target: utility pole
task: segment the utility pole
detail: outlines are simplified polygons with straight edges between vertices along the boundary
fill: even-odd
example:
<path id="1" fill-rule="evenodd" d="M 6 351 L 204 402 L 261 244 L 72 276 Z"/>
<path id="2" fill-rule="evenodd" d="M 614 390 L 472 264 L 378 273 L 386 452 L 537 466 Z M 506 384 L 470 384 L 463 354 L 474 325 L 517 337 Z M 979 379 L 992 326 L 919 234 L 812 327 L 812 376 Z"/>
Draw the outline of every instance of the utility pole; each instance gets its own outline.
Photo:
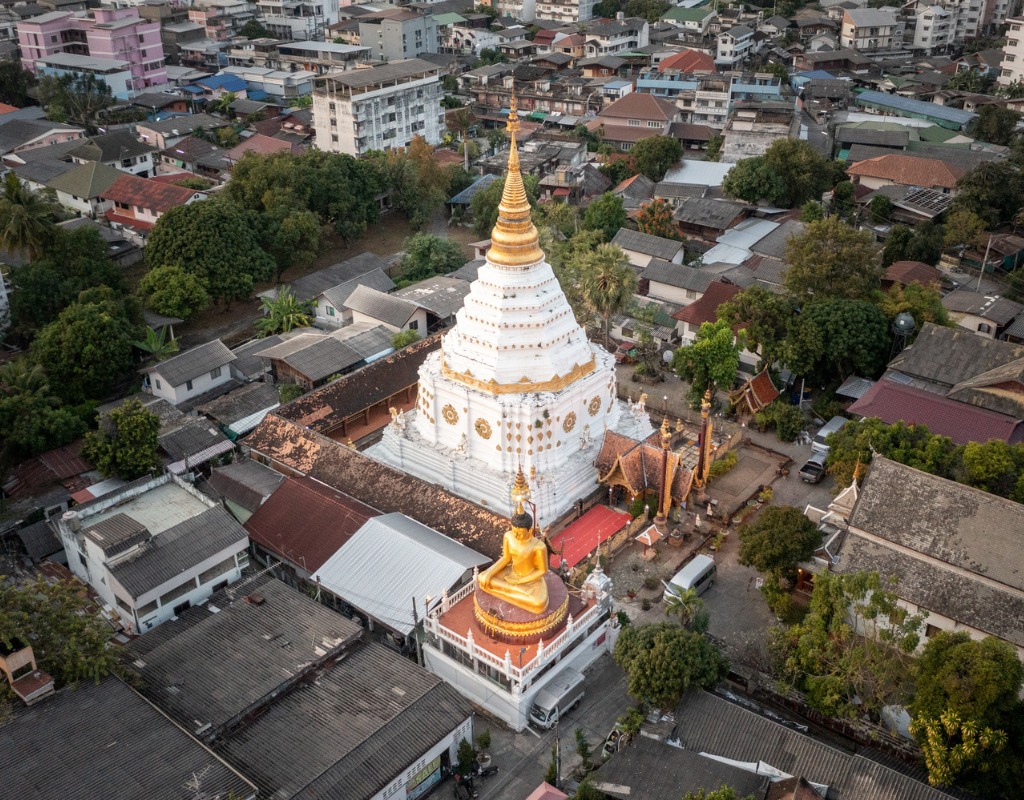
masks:
<path id="1" fill-rule="evenodd" d="M 992 235 L 990 232 L 984 256 L 979 269 L 979 276 L 977 290 L 980 294 L 982 280 L 986 267 L 992 241 Z"/>
<path id="2" fill-rule="evenodd" d="M 419 636 L 419 622 L 416 599 L 413 595 L 412 600 L 413 618 L 414 622 L 413 635 L 415 643 L 417 662 L 420 667 L 424 666 L 423 658 Z"/>

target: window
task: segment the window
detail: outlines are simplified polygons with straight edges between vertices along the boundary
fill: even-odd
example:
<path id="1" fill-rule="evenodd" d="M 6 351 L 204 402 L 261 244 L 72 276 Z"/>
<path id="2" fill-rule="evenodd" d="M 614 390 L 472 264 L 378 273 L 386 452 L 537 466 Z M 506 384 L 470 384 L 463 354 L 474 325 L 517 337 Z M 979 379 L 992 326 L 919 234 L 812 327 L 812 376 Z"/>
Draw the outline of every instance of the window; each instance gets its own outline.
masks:
<path id="1" fill-rule="evenodd" d="M 413 320 L 409 322 L 408 329 L 411 330 L 418 330 L 419 325 L 417 320 Z"/>
<path id="2" fill-rule="evenodd" d="M 235 559 L 233 555 L 223 561 L 201 573 L 199 577 L 200 584 L 205 584 L 213 579 L 222 575 L 227 572 L 235 569 Z"/>
<path id="3" fill-rule="evenodd" d="M 326 307 L 327 315 L 332 317 L 335 316 L 335 310 L 332 306 L 328 306 Z"/>
<path id="4" fill-rule="evenodd" d="M 138 616 L 141 618 L 149 615 L 153 613 L 157 610 L 157 602 L 155 600 L 137 609 Z"/>
<path id="5" fill-rule="evenodd" d="M 992 328 L 989 324 L 983 323 L 978 324 L 977 331 L 980 333 L 988 334 L 992 332 Z"/>
<path id="6" fill-rule="evenodd" d="M 218 367 L 210 372 L 211 379 L 215 379 L 220 377 L 222 373 L 222 367 Z"/>
<path id="7" fill-rule="evenodd" d="M 926 627 L 925 635 L 927 639 L 931 639 L 942 631 L 942 629 L 936 626 L 931 624 L 927 624 Z"/>
<path id="8" fill-rule="evenodd" d="M 193 383 L 190 379 L 188 382 L 187 380 L 185 385 L 187 391 L 191 391 L 193 388 Z"/>
<path id="9" fill-rule="evenodd" d="M 161 606 L 168 605 L 179 598 L 193 591 L 196 587 L 195 580 L 191 579 L 161 596 L 160 601 Z"/>
<path id="10" fill-rule="evenodd" d="M 160 379 L 155 379 L 155 384 L 157 389 L 162 389 L 162 385 Z"/>
<path id="11" fill-rule="evenodd" d="M 630 126 L 639 127 L 640 125 L 640 121 L 635 119 L 629 119 L 628 121 L 628 125 Z"/>

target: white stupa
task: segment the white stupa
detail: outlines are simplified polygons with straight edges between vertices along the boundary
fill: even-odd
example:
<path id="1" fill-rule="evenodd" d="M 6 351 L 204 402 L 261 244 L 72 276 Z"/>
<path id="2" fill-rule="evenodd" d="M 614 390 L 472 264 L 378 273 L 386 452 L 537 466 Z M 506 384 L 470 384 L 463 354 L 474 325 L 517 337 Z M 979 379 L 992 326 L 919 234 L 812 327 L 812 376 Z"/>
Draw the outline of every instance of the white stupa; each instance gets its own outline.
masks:
<path id="1" fill-rule="evenodd" d="M 430 354 L 420 369 L 417 406 L 387 427 L 380 443 L 367 451 L 369 455 L 504 515 L 510 513 L 510 490 L 520 466 L 530 477 L 539 525 L 546 526 L 598 486 L 594 461 L 606 431 L 613 430 L 639 440 L 654 432 L 642 405 L 631 408 L 617 398 L 613 355 L 588 342 L 540 248 L 520 170 L 516 139 L 519 126 L 514 99 L 508 125 L 511 147 L 504 190 L 485 265 L 481 266 L 454 327 L 444 338 L 441 350 Z"/>

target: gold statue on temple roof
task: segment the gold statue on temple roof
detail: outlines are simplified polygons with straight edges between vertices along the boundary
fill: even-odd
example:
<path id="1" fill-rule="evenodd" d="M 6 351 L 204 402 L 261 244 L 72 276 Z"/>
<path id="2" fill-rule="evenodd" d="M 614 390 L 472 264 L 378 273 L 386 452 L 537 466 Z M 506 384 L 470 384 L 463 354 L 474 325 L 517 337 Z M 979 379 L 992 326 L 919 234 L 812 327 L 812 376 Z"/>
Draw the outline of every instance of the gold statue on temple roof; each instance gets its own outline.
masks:
<path id="1" fill-rule="evenodd" d="M 534 536 L 533 520 L 525 506 L 531 495 L 526 479 L 520 466 L 511 493 L 516 507 L 511 520 L 512 526 L 504 535 L 501 557 L 478 576 L 478 587 L 488 594 L 534 614 L 541 614 L 547 610 L 549 600 L 546 579 L 549 558 L 547 548 L 543 541 Z"/>

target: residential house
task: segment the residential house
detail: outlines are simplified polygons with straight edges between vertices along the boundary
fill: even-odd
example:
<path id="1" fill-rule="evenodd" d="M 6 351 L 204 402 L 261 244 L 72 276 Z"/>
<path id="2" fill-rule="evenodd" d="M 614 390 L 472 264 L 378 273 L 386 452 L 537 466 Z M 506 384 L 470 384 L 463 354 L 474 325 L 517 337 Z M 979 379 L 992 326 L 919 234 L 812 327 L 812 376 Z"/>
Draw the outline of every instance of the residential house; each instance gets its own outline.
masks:
<path id="1" fill-rule="evenodd" d="M 920 646 L 942 631 L 964 631 L 977 640 L 989 635 L 1005 641 L 1024 659 L 1024 637 L 1018 624 L 1024 613 L 1024 586 L 1016 558 L 1019 532 L 1024 529 L 1024 506 L 1013 501 L 874 455 L 861 487 L 853 485 L 838 496 L 826 511 L 808 507 L 807 515 L 821 526 L 826 535 L 842 532 L 840 547 L 828 567 L 841 575 L 869 570 L 896 577 L 894 591 L 902 608 L 925 617 Z"/>
<path id="2" fill-rule="evenodd" d="M 612 190 L 613 195 L 621 200 L 628 215 L 633 215 L 645 204 L 650 202 L 653 198 L 655 183 L 644 175 L 638 174 L 624 180 Z"/>
<path id="3" fill-rule="evenodd" d="M 205 31 L 205 38 L 214 42 L 225 42 L 237 35 L 238 30 L 247 22 L 256 17 L 256 5 L 248 0 L 204 0 L 189 7 L 188 18 L 191 23 L 202 26 Z"/>
<path id="4" fill-rule="evenodd" d="M 1006 43 L 1003 47 L 1003 53 L 999 71 L 996 81 L 1000 87 L 1006 87 L 1024 80 L 1024 17 L 1015 17 L 1007 20 L 1008 27 Z"/>
<path id="5" fill-rule="evenodd" d="M 263 382 L 256 382 L 240 386 L 213 400 L 196 405 L 195 410 L 217 424 L 222 432 L 233 442 L 258 426 L 265 415 L 280 405 L 280 395 L 278 389 L 271 384 Z"/>
<path id="6" fill-rule="evenodd" d="M 956 131 L 965 130 L 976 117 L 976 113 L 894 94 L 871 90 L 867 90 L 855 95 L 854 104 L 878 113 L 913 119 L 925 119 L 941 127 Z"/>
<path id="7" fill-rule="evenodd" d="M 632 266 L 641 270 L 645 269 L 653 260 L 658 259 L 677 264 L 682 264 L 684 259 L 684 247 L 681 241 L 667 239 L 621 227 L 614 237 L 611 243 L 621 248 Z"/>
<path id="8" fill-rule="evenodd" d="M 204 113 L 172 117 L 161 121 L 141 122 L 136 125 L 136 131 L 140 139 L 161 151 L 174 146 L 188 137 L 196 130 L 206 131 L 211 133 L 221 128 L 229 127 L 231 122 L 223 118 Z"/>
<path id="9" fill-rule="evenodd" d="M 90 137 L 75 147 L 67 151 L 66 155 L 76 164 L 95 162 L 143 178 L 148 178 L 155 174 L 153 155 L 155 147 L 138 139 L 128 130 L 120 130 L 102 135 Z"/>
<path id="10" fill-rule="evenodd" d="M 392 333 L 380 324 L 357 322 L 327 334 L 305 330 L 292 333 L 281 341 L 255 353 L 268 365 L 269 376 L 277 383 L 294 383 L 309 391 L 325 384 L 338 376 L 350 373 L 369 362 L 393 352 Z"/>
<path id="11" fill-rule="evenodd" d="M 745 25 L 737 25 L 718 34 L 715 63 L 720 69 L 727 70 L 738 68 L 755 50 L 755 34 L 753 30 Z"/>
<path id="12" fill-rule="evenodd" d="M 146 391 L 176 406 L 228 384 L 232 379 L 230 365 L 236 357 L 218 338 L 174 356 L 144 369 Z"/>
<path id="13" fill-rule="evenodd" d="M 243 526 L 251 517 L 275 492 L 285 480 L 285 476 L 256 461 L 246 458 L 238 457 L 229 464 L 216 467 L 212 470 L 207 482 L 209 486 L 221 499 L 227 509 Z M 251 540 L 253 533 L 249 531 Z"/>
<path id="14" fill-rule="evenodd" d="M 386 272 L 388 264 L 373 252 L 368 251 L 303 276 L 286 285 L 300 302 L 317 301 L 317 317 L 335 317 L 320 305 L 320 295 L 330 289 L 352 281 L 362 281 L 382 291 L 389 291 L 395 286 L 386 287 L 377 272 Z M 279 296 L 280 287 L 275 287 L 258 294 L 257 297 L 272 300 Z M 336 311 L 341 311 L 341 306 L 334 306 Z"/>
<path id="15" fill-rule="evenodd" d="M 651 136 L 668 134 L 670 123 L 678 120 L 679 112 L 673 103 L 651 95 L 633 92 L 602 109 L 596 118 L 586 124 L 590 131 L 603 131 L 603 140 L 623 151 L 628 151 L 640 140 Z"/>
<path id="16" fill-rule="evenodd" d="M 686 265 L 656 258 L 651 260 L 640 276 L 639 292 L 649 297 L 684 307 L 698 301 L 716 279 L 714 273 Z"/>
<path id="17" fill-rule="evenodd" d="M 701 325 L 706 322 L 713 322 L 717 320 L 717 310 L 720 305 L 730 300 L 740 291 L 739 287 L 716 280 L 709 283 L 698 300 L 691 302 L 673 315 L 677 322 L 677 328 L 681 339 L 684 345 L 692 343 Z"/>
<path id="18" fill-rule="evenodd" d="M 662 14 L 661 20 L 682 29 L 689 35 L 702 38 L 707 36 L 712 21 L 718 13 L 710 6 L 704 5 L 690 8 L 682 6 L 672 6 Z"/>
<path id="19" fill-rule="evenodd" d="M 123 175 L 101 194 L 101 199 L 113 202 L 113 207 L 107 210 L 106 217 L 116 229 L 125 231 L 140 239 L 144 239 L 160 217 L 169 210 L 205 198 L 205 193 L 152 179 L 145 179 L 130 175 Z"/>
<path id="20" fill-rule="evenodd" d="M 395 61 L 414 58 L 424 53 L 437 53 L 439 45 L 438 26 L 432 14 L 419 12 L 406 8 L 390 8 L 380 12 L 358 18 L 360 45 L 370 47 L 371 57 L 376 60 Z"/>
<path id="21" fill-rule="evenodd" d="M 440 67 L 419 59 L 409 59 L 371 68 L 327 75 L 323 77 L 323 85 L 313 92 L 313 114 L 317 148 L 325 151 L 361 155 L 369 151 L 405 147 L 418 135 L 433 145 L 439 142 L 445 124 L 441 106 Z"/>
<path id="22" fill-rule="evenodd" d="M 90 587 L 115 614 L 127 631 L 141 634 L 175 617 L 190 606 L 205 601 L 215 591 L 239 579 L 248 562 L 248 538 L 244 529 L 221 507 L 176 475 L 166 473 L 141 479 L 119 490 L 65 512 L 56 525 L 73 573 Z"/>
<path id="23" fill-rule="evenodd" d="M 883 52 L 897 50 L 902 47 L 903 28 L 892 13 L 881 9 L 867 8 L 844 9 L 839 35 L 841 47 L 854 49 L 864 52 Z"/>
<path id="24" fill-rule="evenodd" d="M 103 193 L 119 179 L 123 173 L 116 169 L 99 162 L 94 161 L 79 165 L 47 182 L 46 186 L 56 192 L 57 201 L 64 207 L 91 218 L 96 218 L 105 214 L 112 206 L 112 201 L 102 198 Z"/>
<path id="25" fill-rule="evenodd" d="M 881 283 L 883 290 L 887 290 L 893 286 L 897 285 L 905 287 L 915 283 L 924 286 L 939 286 L 944 279 L 943 274 L 938 268 L 918 261 L 902 260 L 891 263 L 884 271 Z"/>
<path id="26" fill-rule="evenodd" d="M 673 218 L 684 236 L 694 236 L 709 241 L 713 241 L 724 232 L 747 217 L 748 211 L 745 206 L 728 201 L 705 198 L 685 198 L 678 204 L 673 214 Z"/>
<path id="27" fill-rule="evenodd" d="M 950 193 L 955 190 L 958 180 L 965 174 L 964 170 L 933 159 L 898 153 L 863 160 L 847 168 L 847 173 L 855 183 L 873 190 L 896 185 L 928 188 L 944 193 Z"/>
<path id="28" fill-rule="evenodd" d="M 271 66 L 275 68 L 290 71 L 305 71 L 320 75 L 359 68 L 361 64 L 371 61 L 371 48 L 367 45 L 355 45 L 318 41 L 277 42 L 274 46 L 276 57 L 273 64 L 265 64 L 255 63 L 250 66 Z"/>
<path id="29" fill-rule="evenodd" d="M 1024 312 L 1024 305 L 998 295 L 978 293 L 965 289 L 957 289 L 942 298 L 942 303 L 958 326 L 988 338 L 999 338 L 1010 324 Z"/>
<path id="30" fill-rule="evenodd" d="M 647 46 L 650 42 L 650 25 L 645 19 L 633 17 L 626 18 L 621 12 L 616 19 L 587 26 L 584 34 L 586 39 L 585 50 L 586 56 L 591 58 L 635 50 Z"/>
<path id="31" fill-rule="evenodd" d="M 184 415 L 175 422 L 162 425 L 158 437 L 158 445 L 164 456 L 165 469 L 170 473 L 177 475 L 207 471 L 208 462 L 221 459 L 234 450 L 234 443 L 225 433 L 204 417 Z M 182 411 L 190 411 L 213 396 L 219 396 L 224 391 L 218 390 L 177 407 Z"/>
<path id="32" fill-rule="evenodd" d="M 595 0 L 512 0 L 513 3 L 520 3 L 524 9 L 522 19 L 526 21 L 533 21 L 527 14 L 527 9 L 532 6 L 534 10 L 535 18 L 563 23 L 577 23 L 589 21 L 594 17 Z M 507 2 L 510 0 L 499 0 L 499 2 Z"/>
<path id="33" fill-rule="evenodd" d="M 455 324 L 456 315 L 462 308 L 466 297 L 470 291 L 470 282 L 450 275 L 439 275 L 398 290 L 391 296 L 411 302 L 426 310 L 428 332 L 434 332 Z"/>
<path id="34" fill-rule="evenodd" d="M 352 313 L 354 323 L 367 322 L 382 325 L 394 333 L 410 330 L 417 331 L 425 335 L 428 329 L 428 319 L 426 309 L 417 303 L 361 285 L 349 295 L 346 305 Z"/>
<path id="35" fill-rule="evenodd" d="M 347 304 L 348 299 L 356 288 L 361 285 L 386 293 L 393 291 L 395 287 L 394 281 L 379 267 L 323 290 L 316 297 L 316 325 L 323 327 L 340 327 L 352 324 L 352 313 Z"/>
<path id="36" fill-rule="evenodd" d="M 723 163 L 735 163 L 746 158 L 762 156 L 775 141 L 798 138 L 801 120 L 790 101 L 751 101 L 738 105 L 730 116 L 722 133 L 723 139 L 720 158 Z"/>
<path id="37" fill-rule="evenodd" d="M 0 125 L 0 157 L 35 149 L 49 147 L 82 139 L 85 134 L 85 128 L 53 122 L 43 119 L 16 119 Z"/>
<path id="38" fill-rule="evenodd" d="M 158 160 L 155 169 L 157 175 L 178 175 L 185 178 L 188 174 L 197 175 L 218 182 L 225 180 L 233 165 L 224 148 L 204 139 L 194 136 L 187 136 L 175 144 L 158 152 Z"/>

